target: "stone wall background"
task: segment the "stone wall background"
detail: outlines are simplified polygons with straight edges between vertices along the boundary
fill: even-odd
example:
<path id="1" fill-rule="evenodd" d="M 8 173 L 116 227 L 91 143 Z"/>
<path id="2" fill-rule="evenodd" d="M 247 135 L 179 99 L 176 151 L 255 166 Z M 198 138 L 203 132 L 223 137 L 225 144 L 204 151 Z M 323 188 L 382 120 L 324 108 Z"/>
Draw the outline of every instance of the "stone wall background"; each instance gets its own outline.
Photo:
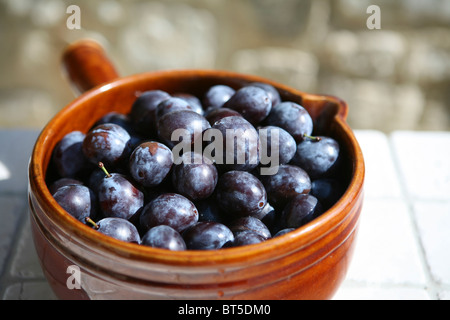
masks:
<path id="1" fill-rule="evenodd" d="M 75 97 L 60 70 L 60 54 L 67 44 L 81 38 L 92 37 L 103 44 L 123 76 L 150 70 L 184 68 L 208 68 L 227 69 L 264 76 L 308 92 L 332 94 L 346 100 L 350 108 L 348 122 L 354 129 L 375 129 L 387 132 L 398 129 L 423 130 L 450 130 L 450 0 L 444 0 L 233 0 L 199 0 L 129 1 L 107 0 L 96 1 L 82 0 L 0 0 L 0 127 L 27 127 L 42 128 L 51 117 Z M 81 30 L 69 30 L 66 25 L 67 6 L 77 4 L 81 10 Z M 371 5 L 378 5 L 381 10 L 381 30 L 369 30 L 365 23 L 370 15 L 365 10 Z"/>

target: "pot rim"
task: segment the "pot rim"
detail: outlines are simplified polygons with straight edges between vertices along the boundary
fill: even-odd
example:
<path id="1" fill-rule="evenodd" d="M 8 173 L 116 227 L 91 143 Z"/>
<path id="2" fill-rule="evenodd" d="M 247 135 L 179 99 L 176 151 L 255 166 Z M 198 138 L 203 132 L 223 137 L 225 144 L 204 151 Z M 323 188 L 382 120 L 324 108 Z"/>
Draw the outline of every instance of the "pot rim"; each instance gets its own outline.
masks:
<path id="1" fill-rule="evenodd" d="M 97 243 L 102 249 L 117 255 L 133 259 L 173 265 L 213 265 L 221 263 L 231 263 L 241 261 L 265 261 L 282 256 L 309 245 L 325 236 L 351 215 L 355 211 L 345 207 L 355 206 L 363 191 L 364 173 L 364 161 L 360 147 L 352 131 L 346 122 L 347 104 L 335 96 L 309 94 L 265 78 L 230 71 L 187 69 L 185 70 L 167 70 L 146 72 L 119 78 L 102 84 L 82 94 L 67 105 L 52 118 L 42 130 L 37 139 L 30 158 L 28 175 L 29 185 L 29 195 L 36 198 L 49 220 L 58 228 L 82 241 L 87 241 L 91 244 Z M 173 251 L 120 241 L 102 234 L 72 217 L 55 201 L 47 187 L 45 176 L 49 161 L 48 148 L 49 141 L 48 137 L 54 134 L 56 124 L 64 122 L 63 115 L 93 97 L 135 82 L 139 82 L 162 77 L 201 78 L 206 76 L 218 78 L 234 78 L 247 82 L 254 82 L 258 81 L 268 83 L 274 86 L 278 89 L 300 97 L 315 100 L 328 100 L 338 105 L 339 109 L 334 118 L 335 123 L 344 133 L 349 140 L 352 150 L 347 151 L 352 154 L 352 177 L 345 192 L 339 201 L 318 218 L 295 230 L 279 237 L 269 239 L 261 243 L 217 250 L 197 250 Z M 35 219 L 41 219 L 34 212 Z"/>

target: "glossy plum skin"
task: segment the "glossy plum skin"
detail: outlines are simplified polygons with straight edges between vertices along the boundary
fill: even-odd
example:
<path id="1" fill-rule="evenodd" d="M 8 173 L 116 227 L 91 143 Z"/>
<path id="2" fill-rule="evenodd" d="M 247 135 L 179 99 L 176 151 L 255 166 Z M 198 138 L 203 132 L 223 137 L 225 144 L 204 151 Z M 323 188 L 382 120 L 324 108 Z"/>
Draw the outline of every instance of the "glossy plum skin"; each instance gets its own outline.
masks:
<path id="1" fill-rule="evenodd" d="M 83 181 L 77 179 L 64 177 L 58 179 L 53 182 L 48 186 L 49 190 L 52 195 L 60 188 L 64 186 L 73 185 L 82 185 L 84 184 Z M 93 189 L 94 193 L 95 195 L 95 191 Z"/>
<path id="2" fill-rule="evenodd" d="M 276 237 L 281 236 L 287 233 L 294 231 L 297 228 L 285 228 L 280 230 L 276 233 L 275 233 L 273 237 Z"/>
<path id="3" fill-rule="evenodd" d="M 143 235 L 141 240 L 141 244 L 153 247 L 166 249 L 174 251 L 181 251 L 186 250 L 186 244 L 181 234 L 169 226 L 165 225 L 159 225 L 150 229 Z"/>
<path id="4" fill-rule="evenodd" d="M 157 124 L 158 132 L 158 136 L 161 142 L 171 148 L 172 148 L 181 141 L 177 140 L 172 140 L 172 135 L 175 130 L 180 129 L 184 130 L 188 136 L 182 136 L 183 143 L 193 143 L 197 139 L 201 139 L 203 131 L 211 127 L 209 123 L 202 115 L 190 110 L 180 110 L 178 111 L 170 112 L 160 117 Z"/>
<path id="5" fill-rule="evenodd" d="M 183 154 L 183 160 L 181 163 L 174 166 L 172 172 L 172 184 L 176 191 L 192 200 L 199 200 L 208 198 L 214 192 L 218 179 L 218 172 L 214 163 L 209 159 L 198 153 L 192 152 Z"/>
<path id="6" fill-rule="evenodd" d="M 223 156 L 221 159 L 216 153 L 215 156 L 216 161 L 219 170 L 226 171 L 235 170 L 250 171 L 258 166 L 259 162 L 259 136 L 254 126 L 241 116 L 229 116 L 215 122 L 211 129 L 213 129 L 220 134 L 217 139 L 222 139 L 221 147 Z M 206 130 L 204 137 L 208 137 L 209 130 Z M 213 141 L 219 145 L 220 142 Z M 216 137 L 211 138 L 216 139 Z"/>
<path id="7" fill-rule="evenodd" d="M 272 103 L 272 106 L 274 106 L 281 102 L 282 102 L 282 100 L 278 91 L 276 88 L 269 84 L 261 82 L 254 82 L 249 84 L 251 86 L 255 86 L 265 90 L 267 93 Z"/>
<path id="8" fill-rule="evenodd" d="M 143 209 L 140 216 L 140 224 L 143 229 L 147 230 L 158 225 L 168 225 L 180 233 L 188 228 L 198 222 L 198 218 L 199 216 L 198 211 L 194 204 L 188 199 L 180 194 L 172 193 L 164 193 L 149 202 Z"/>
<path id="9" fill-rule="evenodd" d="M 97 227 L 96 226 L 97 231 L 101 233 L 119 240 L 127 242 L 140 244 L 141 240 L 139 233 L 136 227 L 132 223 L 125 219 L 114 217 L 108 217 L 102 219 L 96 223 Z"/>
<path id="10" fill-rule="evenodd" d="M 271 111 L 265 120 L 265 125 L 271 125 L 280 127 L 284 129 L 293 136 L 297 143 L 303 141 L 304 134 L 311 135 L 313 130 L 313 122 L 311 117 L 306 109 L 300 105 L 296 103 L 288 101 L 284 101 L 272 107 Z"/>
<path id="11" fill-rule="evenodd" d="M 127 131 L 119 125 L 111 123 L 107 123 L 95 127 L 89 131 L 83 141 L 82 150 L 84 154 L 92 163 L 96 165 L 100 162 L 102 162 L 109 167 L 117 167 L 121 165 L 124 160 L 128 157 L 131 150 L 131 137 Z"/>
<path id="12" fill-rule="evenodd" d="M 272 102 L 267 92 L 263 89 L 259 87 L 255 86 L 245 86 L 236 91 L 234 95 L 222 106 L 226 108 L 229 108 L 238 112 L 248 121 L 252 124 L 255 125 L 259 123 L 266 118 L 271 110 L 272 106 Z"/>
<path id="13" fill-rule="evenodd" d="M 204 115 L 204 111 L 203 106 L 199 98 L 191 94 L 182 92 L 181 92 L 171 95 L 174 97 L 182 99 L 186 101 L 192 109 L 194 111 L 201 115 Z"/>
<path id="14" fill-rule="evenodd" d="M 242 116 L 240 113 L 234 110 L 228 108 L 222 107 L 220 108 L 215 108 L 211 110 L 208 111 L 205 115 L 206 119 L 207 119 L 211 126 L 215 125 L 213 124 L 215 123 L 223 118 L 230 116 Z"/>
<path id="15" fill-rule="evenodd" d="M 72 216 L 80 221 L 84 222 L 85 218 L 88 217 L 95 218 L 97 212 L 96 207 L 96 202 L 97 200 L 95 194 L 87 187 L 82 185 L 76 184 L 72 184 L 60 187 L 53 195 L 54 198 L 62 208 L 68 212 Z"/>
<path id="16" fill-rule="evenodd" d="M 251 231 L 261 236 L 265 240 L 271 238 L 271 233 L 268 228 L 261 220 L 251 216 L 243 217 L 233 220 L 229 225 L 230 230 L 231 230 L 236 238 L 241 232 Z"/>
<path id="17" fill-rule="evenodd" d="M 260 140 L 260 147 L 262 150 L 262 154 L 266 155 L 270 157 L 274 154 L 278 153 L 278 164 L 286 164 L 290 162 L 294 156 L 297 149 L 297 144 L 294 138 L 285 130 L 279 127 L 275 126 L 263 126 L 258 129 L 259 136 Z M 275 137 L 278 136 L 278 139 Z"/>
<path id="18" fill-rule="evenodd" d="M 298 228 L 311 221 L 323 213 L 323 209 L 320 203 L 317 198 L 309 194 L 299 194 L 292 198 L 285 207 L 282 213 L 284 222 L 285 224 L 285 228 Z"/>
<path id="19" fill-rule="evenodd" d="M 176 97 L 171 97 L 167 99 L 162 101 L 157 105 L 156 110 L 156 115 L 157 119 L 158 119 L 164 115 L 171 112 L 183 110 L 187 110 L 194 111 L 193 107 L 184 99 Z"/>
<path id="20" fill-rule="evenodd" d="M 260 180 L 250 173 L 245 171 L 239 171 L 233 170 L 225 173 L 219 178 L 216 190 L 216 198 L 220 206 L 227 214 L 237 216 L 249 216 L 258 215 L 263 210 L 267 203 L 267 194 L 265 189 Z"/>
<path id="21" fill-rule="evenodd" d="M 141 143 L 143 139 L 143 135 L 138 131 L 135 125 L 130 118 L 129 114 L 123 114 L 116 112 L 109 112 L 99 120 L 95 123 L 93 127 L 104 124 L 110 124 L 110 123 L 119 125 L 123 128 L 129 133 L 130 137 L 130 151 L 134 149 L 137 145 Z"/>
<path id="22" fill-rule="evenodd" d="M 204 107 L 206 110 L 211 109 L 219 108 L 223 106 L 231 97 L 235 93 L 234 89 L 228 86 L 224 85 L 215 85 L 210 87 L 204 95 L 202 102 Z"/>
<path id="23" fill-rule="evenodd" d="M 241 232 L 234 237 L 234 240 L 226 244 L 225 243 L 225 247 L 236 247 L 243 246 L 260 243 L 266 241 L 264 240 L 268 240 L 256 232 L 250 230 L 246 230 L 246 231 Z"/>
<path id="24" fill-rule="evenodd" d="M 228 227 L 221 223 L 208 221 L 209 222 L 199 222 L 194 225 L 188 229 L 183 233 L 183 237 L 185 241 L 187 248 L 191 250 L 211 250 L 218 249 L 222 248 L 225 244 L 234 240 L 234 235 Z"/>
<path id="25" fill-rule="evenodd" d="M 294 165 L 287 164 L 285 165 L 280 165 L 277 174 L 261 176 L 261 180 L 268 194 L 268 199 L 271 204 L 279 208 L 284 206 L 290 198 L 298 194 L 305 194 L 310 192 L 311 188 L 311 180 L 307 173 L 301 168 Z"/>
<path id="26" fill-rule="evenodd" d="M 123 114 L 116 112 L 109 112 L 97 121 L 94 125 L 94 127 L 95 127 L 99 125 L 110 123 L 116 124 L 120 126 L 126 130 L 130 135 L 136 134 L 136 131 L 133 123 L 130 118 L 131 117 L 127 114 Z"/>
<path id="27" fill-rule="evenodd" d="M 157 132 L 157 124 L 156 109 L 159 103 L 171 97 L 170 93 L 160 90 L 150 90 L 144 92 L 137 97 L 131 108 L 129 116 L 135 127 L 137 131 L 146 136 L 155 137 Z"/>
<path id="28" fill-rule="evenodd" d="M 156 141 L 149 141 L 144 142 L 134 149 L 129 159 L 129 171 L 134 180 L 144 187 L 153 187 L 159 185 L 164 180 L 171 170 L 173 163 L 173 156 L 171 150 L 163 144 Z"/>
<path id="29" fill-rule="evenodd" d="M 338 142 L 332 138 L 324 136 L 317 136 L 320 140 L 318 141 L 307 139 L 298 144 L 296 152 L 292 162 L 293 163 L 303 168 L 309 175 L 313 179 L 321 178 L 329 176 L 338 163 L 339 153 L 340 151 Z"/>
<path id="30" fill-rule="evenodd" d="M 100 207 L 102 212 L 105 217 L 117 217 L 125 219 L 128 219 L 136 213 L 144 204 L 144 194 L 133 184 L 129 178 L 122 174 L 116 173 L 112 173 L 108 176 L 105 176 L 98 187 L 98 198 Z"/>
<path id="31" fill-rule="evenodd" d="M 82 151 L 83 142 L 86 135 L 79 131 L 72 131 L 64 136 L 56 145 L 53 152 L 52 159 L 54 165 L 58 173 L 61 177 L 74 178 L 78 176 L 83 171 L 87 169 L 88 163 L 88 159 L 84 155 Z"/>

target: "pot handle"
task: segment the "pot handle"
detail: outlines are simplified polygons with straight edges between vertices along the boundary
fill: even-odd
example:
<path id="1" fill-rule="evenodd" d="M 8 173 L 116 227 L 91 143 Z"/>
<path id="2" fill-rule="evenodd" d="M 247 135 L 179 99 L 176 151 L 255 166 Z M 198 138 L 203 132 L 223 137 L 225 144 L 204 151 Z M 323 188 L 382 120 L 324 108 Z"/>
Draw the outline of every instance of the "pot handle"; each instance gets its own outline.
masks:
<path id="1" fill-rule="evenodd" d="M 112 63 L 107 56 L 101 45 L 96 41 L 89 39 L 83 39 L 70 44 L 63 53 L 62 58 L 62 64 L 63 70 L 71 83 L 75 92 L 80 94 L 97 86 L 115 79 L 119 77 L 118 73 Z"/>

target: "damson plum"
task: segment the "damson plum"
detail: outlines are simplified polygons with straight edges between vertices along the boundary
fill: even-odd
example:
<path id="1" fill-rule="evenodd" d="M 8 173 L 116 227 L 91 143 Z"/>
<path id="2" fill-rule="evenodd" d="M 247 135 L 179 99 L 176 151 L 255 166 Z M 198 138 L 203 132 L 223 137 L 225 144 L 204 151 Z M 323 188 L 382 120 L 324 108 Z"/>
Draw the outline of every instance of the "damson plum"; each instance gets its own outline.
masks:
<path id="1" fill-rule="evenodd" d="M 278 157 L 277 164 L 286 164 L 290 162 L 294 156 L 297 149 L 297 144 L 294 138 L 285 130 L 279 127 L 273 126 L 266 126 L 258 128 L 260 143 L 260 147 L 262 151 L 261 164 L 263 161 L 263 157 L 266 156 L 270 159 L 276 156 Z"/>
<path id="2" fill-rule="evenodd" d="M 98 198 L 100 207 L 102 212 L 105 217 L 117 217 L 125 219 L 128 219 L 136 213 L 144 204 L 144 194 L 132 183 L 131 179 L 124 175 L 119 173 L 108 173 L 103 179 L 98 188 Z"/>
<path id="3" fill-rule="evenodd" d="M 181 93 L 176 93 L 171 96 L 176 97 L 185 100 L 189 104 L 193 111 L 194 111 L 201 115 L 204 115 L 204 110 L 201 102 L 200 99 L 193 95 L 192 94 L 180 92 Z"/>
<path id="4" fill-rule="evenodd" d="M 195 250 L 209 250 L 218 249 L 222 248 L 225 244 L 234 240 L 234 236 L 230 229 L 226 225 L 216 222 L 207 221 L 209 222 L 199 222 L 191 227 L 184 231 L 182 235 L 188 249 Z"/>
<path id="5" fill-rule="evenodd" d="M 128 115 L 116 112 L 110 112 L 100 118 L 94 125 L 94 127 L 100 125 L 108 123 L 113 123 L 118 125 L 125 129 L 130 135 L 136 134 L 136 131 L 133 123 Z"/>
<path id="6" fill-rule="evenodd" d="M 186 244 L 180 233 L 175 230 L 169 226 L 165 225 L 160 225 L 154 227 L 150 229 L 143 235 L 141 240 L 141 244 L 153 247 L 166 249 L 174 251 L 181 251 L 186 250 Z"/>
<path id="7" fill-rule="evenodd" d="M 271 99 L 268 94 L 265 90 L 255 86 L 246 86 L 239 89 L 223 106 L 239 112 L 242 116 L 252 124 L 255 125 L 259 123 L 267 117 L 272 107 L 272 103 Z"/>
<path id="8" fill-rule="evenodd" d="M 88 160 L 85 156 L 82 151 L 83 142 L 85 138 L 85 134 L 79 131 L 72 131 L 64 136 L 57 144 L 54 149 L 52 156 L 53 163 L 59 175 L 66 178 L 72 177 L 73 178 L 77 177 L 81 172 L 86 170 L 88 166 Z"/>
<path id="9" fill-rule="evenodd" d="M 147 230 L 158 225 L 168 225 L 180 233 L 188 228 L 198 222 L 198 211 L 193 202 L 181 195 L 176 193 L 164 193 L 149 202 L 143 209 L 140 216 L 140 225 L 146 230 Z"/>
<path id="10" fill-rule="evenodd" d="M 228 86 L 218 84 L 220 85 L 215 85 L 209 88 L 205 94 L 202 101 L 204 106 L 205 110 L 219 108 L 223 106 L 231 97 L 235 93 L 234 89 Z"/>
<path id="11" fill-rule="evenodd" d="M 267 203 L 267 194 L 265 189 L 260 180 L 250 173 L 245 171 L 234 171 L 229 171 L 220 176 L 216 188 L 216 198 L 220 207 L 225 213 L 239 217 L 240 216 L 249 216 L 258 215 L 265 207 Z"/>
<path id="12" fill-rule="evenodd" d="M 311 221 L 323 213 L 323 209 L 320 203 L 317 198 L 309 194 L 298 194 L 289 201 L 282 212 L 283 218 L 285 224 L 285 228 L 297 228 Z"/>
<path id="13" fill-rule="evenodd" d="M 129 133 L 130 137 L 130 150 L 133 150 L 137 145 L 141 143 L 144 138 L 141 133 L 138 132 L 135 127 L 129 116 L 129 115 L 116 112 L 109 112 L 101 118 L 95 123 L 93 127 L 105 124 L 117 124 L 123 128 Z"/>
<path id="14" fill-rule="evenodd" d="M 49 190 L 52 195 L 60 188 L 64 186 L 73 185 L 83 185 L 83 182 L 77 179 L 70 178 L 66 178 L 62 177 L 64 178 L 60 178 L 54 181 L 48 186 Z M 94 193 L 96 192 L 93 189 Z"/>
<path id="15" fill-rule="evenodd" d="M 211 126 L 216 122 L 222 119 L 223 118 L 230 116 L 242 116 L 240 113 L 234 110 L 227 108 L 224 107 L 220 108 L 215 108 L 211 110 L 208 111 L 205 115 L 206 119 L 207 119 Z"/>
<path id="16" fill-rule="evenodd" d="M 136 98 L 132 106 L 129 115 L 131 120 L 134 124 L 136 130 L 147 137 L 155 137 L 157 132 L 157 126 L 156 109 L 159 103 L 171 97 L 171 95 L 164 91 L 160 90 L 150 90 L 144 92 Z"/>
<path id="17" fill-rule="evenodd" d="M 265 121 L 266 125 L 271 125 L 280 127 L 284 129 L 293 136 L 297 143 L 303 141 L 304 135 L 311 135 L 313 128 L 313 122 L 311 117 L 306 109 L 300 105 L 296 103 L 289 101 L 284 101 L 272 107 L 271 111 Z"/>
<path id="18" fill-rule="evenodd" d="M 281 236 L 290 232 L 294 231 L 297 228 L 285 228 L 281 230 L 276 233 L 275 233 L 273 237 L 276 237 Z"/>
<path id="19" fill-rule="evenodd" d="M 259 138 L 258 133 L 253 125 L 241 116 L 228 116 L 214 123 L 210 130 L 206 130 L 203 139 L 206 141 L 212 141 L 212 143 L 207 145 L 204 150 L 204 154 L 213 158 L 218 166 L 219 171 L 226 171 L 235 170 L 250 171 L 258 166 L 259 162 Z M 213 147 L 211 150 L 208 148 Z"/>
<path id="20" fill-rule="evenodd" d="M 246 231 L 241 232 L 235 236 L 233 241 L 226 243 L 224 247 L 235 247 L 248 245 L 255 244 L 263 242 L 268 239 L 255 232 L 250 230 L 246 230 Z"/>
<path id="21" fill-rule="evenodd" d="M 298 144 L 295 156 L 293 158 L 291 162 L 303 168 L 309 175 L 313 179 L 326 177 L 330 175 L 338 164 L 340 150 L 338 142 L 331 137 L 319 136 L 312 139 L 306 138 L 305 140 Z"/>
<path id="22" fill-rule="evenodd" d="M 280 165 L 276 174 L 272 175 L 265 175 L 260 177 L 261 180 L 268 194 L 268 199 L 272 205 L 278 208 L 283 207 L 287 202 L 291 198 L 298 194 L 306 194 L 310 192 L 311 188 L 311 180 L 307 173 L 301 168 L 297 166 L 288 164 L 284 165 Z"/>
<path id="23" fill-rule="evenodd" d="M 183 159 L 181 163 L 174 166 L 172 173 L 172 183 L 176 191 L 192 200 L 198 200 L 207 198 L 212 194 L 216 186 L 218 178 L 218 172 L 213 162 L 201 154 L 193 152 L 188 152 L 183 155 Z"/>
<path id="24" fill-rule="evenodd" d="M 202 134 L 206 129 L 210 128 L 210 124 L 202 115 L 190 110 L 181 110 L 168 113 L 159 118 L 157 126 L 158 130 L 158 136 L 161 141 L 170 148 L 172 148 L 179 143 L 182 143 L 186 145 L 193 144 L 197 139 L 202 138 Z M 174 137 L 172 136 L 175 130 L 180 130 L 176 131 L 181 135 Z"/>
<path id="25" fill-rule="evenodd" d="M 336 179 L 330 178 L 323 178 L 321 179 L 317 179 L 312 181 L 312 186 L 310 194 L 314 196 L 319 200 L 323 207 L 327 209 L 336 203 L 343 194 L 344 190 L 342 183 Z"/>
<path id="26" fill-rule="evenodd" d="M 104 218 L 97 222 L 89 221 L 94 227 L 97 231 L 101 233 L 119 240 L 127 242 L 140 244 L 141 241 L 139 233 L 136 227 L 132 223 L 127 220 L 122 218 L 112 217 Z"/>
<path id="27" fill-rule="evenodd" d="M 151 187 L 159 185 L 164 180 L 171 170 L 173 163 L 173 158 L 172 151 L 165 145 L 156 141 L 148 141 L 139 145 L 132 153 L 129 159 L 129 171 L 134 180 L 145 187 Z"/>
<path id="28" fill-rule="evenodd" d="M 261 82 L 253 82 L 248 85 L 253 86 L 259 87 L 265 90 L 269 96 L 270 99 L 272 103 L 272 106 L 274 106 L 281 102 L 282 102 L 280 95 L 277 89 L 273 86 L 269 84 Z"/>
<path id="29" fill-rule="evenodd" d="M 88 217 L 94 218 L 96 214 L 96 198 L 94 193 L 88 187 L 81 185 L 73 184 L 60 187 L 53 195 L 54 198 L 59 205 L 72 216 L 80 221 L 84 222 L 85 218 Z"/>
<path id="30" fill-rule="evenodd" d="M 229 225 L 230 230 L 231 230 L 236 238 L 241 232 L 251 231 L 256 233 L 265 239 L 271 238 L 271 233 L 265 224 L 260 220 L 251 216 L 243 217 L 233 220 Z"/>
<path id="31" fill-rule="evenodd" d="M 181 110 L 187 110 L 194 111 L 193 109 L 187 101 L 183 99 L 175 97 L 171 97 L 167 99 L 162 101 L 161 101 L 158 105 L 156 109 L 156 115 L 157 119 L 168 113 Z"/>
<path id="32" fill-rule="evenodd" d="M 111 123 L 107 123 L 95 127 L 89 131 L 83 141 L 82 150 L 84 154 L 92 163 L 97 165 L 100 162 L 104 163 L 107 167 L 119 167 L 128 157 L 131 151 L 131 137 L 127 131 L 119 125 Z"/>

